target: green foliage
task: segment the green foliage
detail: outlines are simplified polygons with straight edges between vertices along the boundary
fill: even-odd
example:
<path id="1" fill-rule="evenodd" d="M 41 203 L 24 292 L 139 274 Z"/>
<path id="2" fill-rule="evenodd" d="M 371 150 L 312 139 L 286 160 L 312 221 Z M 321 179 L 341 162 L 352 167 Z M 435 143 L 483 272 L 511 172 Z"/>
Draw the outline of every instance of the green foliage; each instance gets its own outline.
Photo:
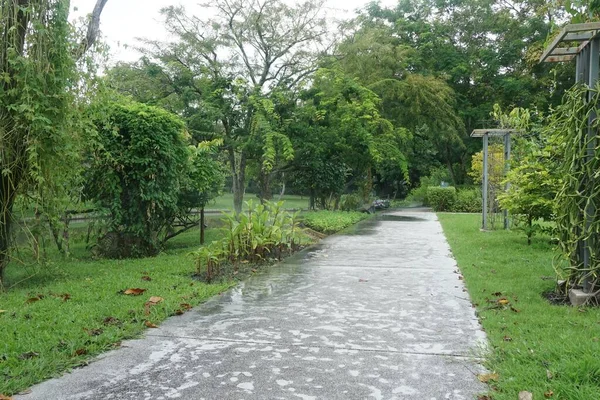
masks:
<path id="1" fill-rule="evenodd" d="M 289 254 L 298 249 L 301 242 L 301 230 L 298 225 L 298 212 L 292 214 L 283 209 L 284 202 L 266 202 L 256 205 L 251 201 L 247 201 L 247 210 L 241 213 L 230 213 L 224 215 L 225 233 L 223 240 L 216 241 L 194 253 L 197 274 L 209 282 L 219 275 L 221 266 L 225 263 L 233 264 L 237 271 L 239 264 L 248 262 L 257 263 L 272 259 L 281 259 L 285 254 Z"/>
<path id="2" fill-rule="evenodd" d="M 336 233 L 369 217 L 369 213 L 363 213 L 354 211 L 348 212 L 342 211 L 338 211 L 320 210 L 322 211 L 310 212 L 303 216 L 303 224 L 316 231 L 328 234 Z"/>
<path id="3" fill-rule="evenodd" d="M 432 207 L 434 211 L 452 211 L 457 199 L 456 189 L 453 187 L 427 187 L 427 196 L 428 204 Z"/>
<path id="4" fill-rule="evenodd" d="M 558 183 L 554 176 L 548 171 L 547 164 L 545 164 L 538 158 L 527 160 L 511 170 L 507 175 L 506 180 L 510 185 L 507 191 L 498 196 L 499 201 L 502 208 L 508 210 L 511 214 L 517 218 L 517 222 L 524 230 L 530 243 L 533 235 L 541 230 L 541 226 L 535 223 L 536 220 L 543 219 L 547 220 L 551 218 L 553 213 L 555 204 L 554 200 L 558 187 Z"/>
<path id="5" fill-rule="evenodd" d="M 591 89 L 578 85 L 566 93 L 563 102 L 549 118 L 548 128 L 552 135 L 553 145 L 560 160 L 558 175 L 561 180 L 556 198 L 556 221 L 559 243 L 563 258 L 567 263 L 567 269 L 563 272 L 570 286 L 578 286 L 586 279 L 590 280 L 592 287 L 597 286 L 600 275 L 600 207 L 600 186 L 598 182 L 598 172 L 600 168 L 600 148 L 596 145 L 600 139 L 599 131 L 600 121 L 595 117 L 600 111 L 600 85 Z M 585 239 L 590 258 L 588 267 L 584 267 L 582 253 L 580 245 Z M 588 136 L 588 121 L 592 121 L 591 131 L 593 136 Z"/>
<path id="6" fill-rule="evenodd" d="M 71 30 L 68 23 L 69 3 L 65 1 L 45 1 L 39 0 L 23 2 L 5 0 L 0 2 L 0 107 L 0 285 L 1 288 L 3 271 L 8 262 L 9 249 L 11 242 L 11 228 L 13 206 L 17 197 L 26 193 L 39 200 L 42 189 L 56 183 L 54 172 L 68 170 L 73 153 L 77 154 L 73 138 L 79 136 L 78 124 L 74 117 L 77 113 L 75 94 L 77 83 L 77 73 L 72 55 Z"/>
<path id="7" fill-rule="evenodd" d="M 458 188 L 456 195 L 456 200 L 452 208 L 452 212 L 473 213 L 478 213 L 482 212 L 482 193 L 480 188 Z"/>
<path id="8" fill-rule="evenodd" d="M 89 168 L 86 172 L 86 195 L 108 211 L 107 235 L 99 241 L 99 251 L 106 256 L 115 258 L 144 256 L 157 253 L 170 219 L 178 210 L 178 205 L 190 157 L 183 121 L 165 110 L 124 99 L 98 105 L 96 124 L 98 132 L 89 155 Z"/>
<path id="9" fill-rule="evenodd" d="M 340 210 L 345 211 L 355 211 L 359 209 L 364 204 L 360 195 L 355 193 L 351 194 L 346 194 L 341 196 L 340 203 Z"/>

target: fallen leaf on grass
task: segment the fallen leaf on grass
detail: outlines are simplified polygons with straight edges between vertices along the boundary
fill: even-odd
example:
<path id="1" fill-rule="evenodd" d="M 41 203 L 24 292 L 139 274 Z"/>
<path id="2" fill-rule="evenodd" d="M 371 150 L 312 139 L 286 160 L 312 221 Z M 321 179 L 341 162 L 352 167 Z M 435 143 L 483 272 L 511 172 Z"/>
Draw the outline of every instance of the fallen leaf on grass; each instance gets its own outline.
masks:
<path id="1" fill-rule="evenodd" d="M 548 398 L 552 397 L 554 393 L 553 392 L 552 390 L 549 390 L 544 393 L 544 397 Z"/>
<path id="2" fill-rule="evenodd" d="M 156 296 L 152 296 L 144 305 L 144 311 L 145 315 L 149 315 L 151 307 L 163 301 L 164 300 L 162 297 Z"/>
<path id="3" fill-rule="evenodd" d="M 29 304 L 39 301 L 44 297 L 42 295 L 38 295 L 38 296 L 30 298 L 24 303 Z"/>
<path id="4" fill-rule="evenodd" d="M 118 319 L 111 316 L 104 318 L 103 323 L 105 325 L 117 325 L 121 324 L 121 321 Z"/>
<path id="5" fill-rule="evenodd" d="M 479 395 L 477 398 L 477 400 L 492 400 L 492 397 L 487 395 Z"/>
<path id="6" fill-rule="evenodd" d="M 503 340 L 506 342 L 508 342 L 512 341 L 512 338 L 508 336 L 504 336 Z"/>
<path id="7" fill-rule="evenodd" d="M 488 383 L 490 381 L 498 381 L 499 376 L 498 375 L 497 373 L 489 373 L 487 374 L 478 374 L 477 376 L 480 382 L 484 383 Z"/>
<path id="8" fill-rule="evenodd" d="M 510 308 L 511 310 L 512 311 L 516 313 L 518 313 L 521 311 L 511 306 Z"/>
<path id="9" fill-rule="evenodd" d="M 2 394 L 0 394 L 0 400 L 12 400 L 12 397 L 7 396 Z"/>
<path id="10" fill-rule="evenodd" d="M 0 314 L 3 313 L 4 313 L 8 310 L 0 310 Z M 1 399 L 0 398 L 0 400 L 1 400 Z"/>
<path id="11" fill-rule="evenodd" d="M 550 370 L 546 370 L 546 373 L 547 379 L 551 380 L 553 377 L 553 375 L 551 371 Z"/>
<path id="12" fill-rule="evenodd" d="M 185 310 L 189 310 L 193 307 L 190 304 L 186 303 L 182 303 L 181 302 L 180 307 Z"/>
<path id="13" fill-rule="evenodd" d="M 74 355 L 79 356 L 81 356 L 87 354 L 87 349 L 83 348 L 80 348 L 75 351 Z"/>
<path id="14" fill-rule="evenodd" d="M 495 292 L 491 294 L 493 295 L 491 296 L 495 296 L 497 297 L 502 296 L 502 292 Z"/>
<path id="15" fill-rule="evenodd" d="M 252 273 L 256 273 L 258 271 L 256 269 L 252 269 L 251 271 Z"/>
<path id="16" fill-rule="evenodd" d="M 23 353 L 17 357 L 20 359 L 23 360 L 34 358 L 39 356 L 39 353 L 32 351 L 24 353 Z"/>
<path id="17" fill-rule="evenodd" d="M 127 295 L 131 295 L 135 296 L 143 294 L 147 289 L 137 288 L 131 288 L 124 291 L 123 294 Z"/>
<path id="18" fill-rule="evenodd" d="M 518 396 L 518 400 L 533 400 L 533 395 L 531 392 L 525 391 L 521 391 Z"/>
<path id="19" fill-rule="evenodd" d="M 148 302 L 155 304 L 157 304 L 163 301 L 164 299 L 162 297 L 158 296 L 153 296 L 149 298 Z"/>
<path id="20" fill-rule="evenodd" d="M 71 295 L 69 293 L 66 293 L 59 295 L 63 300 L 64 301 L 70 300 L 71 299 Z"/>
<path id="21" fill-rule="evenodd" d="M 146 320 L 145 322 L 145 326 L 149 328 L 158 328 L 157 325 L 156 325 L 150 321 Z"/>
<path id="22" fill-rule="evenodd" d="M 90 329 L 84 328 L 84 332 L 85 330 L 89 336 L 98 336 L 102 334 L 103 332 L 103 330 L 99 328 Z"/>
<path id="23" fill-rule="evenodd" d="M 146 275 L 145 275 L 141 277 L 141 280 L 146 281 L 151 281 L 152 279 L 152 278 Z"/>
<path id="24" fill-rule="evenodd" d="M 506 299 L 506 298 L 502 298 L 497 300 L 497 303 L 501 305 L 505 305 L 509 304 L 509 300 Z"/>

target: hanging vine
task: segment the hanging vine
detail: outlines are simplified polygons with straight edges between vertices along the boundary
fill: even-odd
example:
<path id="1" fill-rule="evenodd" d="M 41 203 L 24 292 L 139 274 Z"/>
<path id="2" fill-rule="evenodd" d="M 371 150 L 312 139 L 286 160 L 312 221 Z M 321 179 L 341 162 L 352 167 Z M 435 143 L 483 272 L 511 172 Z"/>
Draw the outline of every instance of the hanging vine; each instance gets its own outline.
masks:
<path id="1" fill-rule="evenodd" d="M 591 89 L 579 85 L 566 92 L 562 103 L 550 118 L 548 126 L 551 135 L 556 157 L 560 157 L 560 175 L 562 179 L 561 186 L 556 198 L 556 221 L 561 255 L 555 264 L 560 275 L 566 279 L 569 287 L 578 287 L 586 280 L 590 285 L 590 291 L 596 290 L 600 273 L 600 150 L 599 132 L 600 122 L 596 116 L 600 114 L 600 84 Z M 589 252 L 589 263 L 584 267 L 583 256 L 584 246 Z M 588 133 L 588 121 L 591 121 L 590 133 Z"/>

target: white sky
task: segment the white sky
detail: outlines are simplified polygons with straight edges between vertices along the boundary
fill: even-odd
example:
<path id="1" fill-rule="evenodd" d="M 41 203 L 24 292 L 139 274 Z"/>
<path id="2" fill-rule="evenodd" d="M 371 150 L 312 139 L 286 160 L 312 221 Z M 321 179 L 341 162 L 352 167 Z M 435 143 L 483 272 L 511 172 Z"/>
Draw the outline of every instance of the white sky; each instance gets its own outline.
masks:
<path id="1" fill-rule="evenodd" d="M 108 0 L 101 18 L 101 30 L 105 41 L 111 46 L 111 61 L 133 61 L 139 59 L 139 54 L 127 45 L 136 46 L 136 38 L 161 39 L 166 35 L 158 11 L 163 7 L 182 4 L 188 9 L 199 10 L 198 0 Z M 335 17 L 340 19 L 345 17 L 349 18 L 354 15 L 354 10 L 364 7 L 371 0 L 327 0 L 326 7 L 332 10 Z M 71 0 L 72 18 L 90 13 L 95 5 L 96 0 Z M 391 6 L 395 4 L 395 0 L 380 0 L 383 5 Z"/>

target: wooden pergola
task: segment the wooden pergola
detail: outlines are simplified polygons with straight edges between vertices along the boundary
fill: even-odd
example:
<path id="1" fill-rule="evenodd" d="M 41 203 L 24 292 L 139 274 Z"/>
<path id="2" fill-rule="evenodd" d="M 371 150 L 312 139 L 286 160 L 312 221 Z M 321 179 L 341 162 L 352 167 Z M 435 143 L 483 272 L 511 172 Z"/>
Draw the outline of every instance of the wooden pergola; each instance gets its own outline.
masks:
<path id="1" fill-rule="evenodd" d="M 510 129 L 474 129 L 470 136 L 476 138 L 483 138 L 483 166 L 482 189 L 482 230 L 488 230 L 488 196 L 489 184 L 488 161 L 488 151 L 489 137 L 499 136 L 503 137 L 504 143 L 504 150 L 505 172 L 506 173 L 509 167 L 508 161 L 509 162 L 511 154 L 511 140 L 510 135 L 516 132 L 516 130 Z M 504 229 L 508 229 L 509 225 L 508 214 L 507 210 L 504 210 Z"/>
<path id="2" fill-rule="evenodd" d="M 540 62 L 564 62 L 576 59 L 576 82 L 584 84 L 591 88 L 595 86 L 599 78 L 600 62 L 600 21 L 591 23 L 573 24 L 565 26 L 545 50 L 540 58 Z M 595 150 L 596 143 L 594 139 L 596 134 L 592 127 L 596 115 L 589 115 L 587 137 L 585 145 L 587 150 L 587 157 L 593 157 Z M 590 264 L 590 253 L 588 239 L 581 239 L 578 244 L 578 261 L 587 269 Z M 585 216 L 586 224 L 590 224 L 587 217 L 595 214 L 595 206 L 593 202 L 588 202 L 585 209 Z M 586 279 L 583 283 L 583 292 L 588 292 L 591 287 L 591 279 Z M 591 92 L 586 100 L 591 101 Z"/>

